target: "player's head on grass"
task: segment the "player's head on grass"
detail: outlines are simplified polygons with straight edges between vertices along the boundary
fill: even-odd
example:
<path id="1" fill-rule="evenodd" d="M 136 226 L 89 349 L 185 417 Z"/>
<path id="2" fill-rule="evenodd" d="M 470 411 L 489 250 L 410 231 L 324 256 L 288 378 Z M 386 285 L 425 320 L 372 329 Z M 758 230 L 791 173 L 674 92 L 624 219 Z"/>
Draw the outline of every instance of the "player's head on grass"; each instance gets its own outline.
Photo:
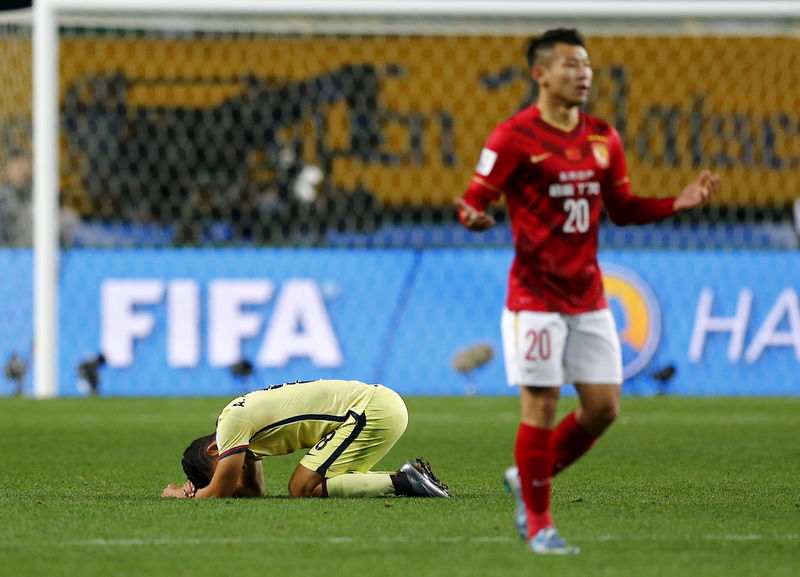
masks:
<path id="1" fill-rule="evenodd" d="M 550 30 L 529 40 L 526 49 L 526 57 L 532 78 L 539 87 L 539 105 L 544 100 L 550 100 L 569 107 L 579 106 L 587 101 L 591 85 L 592 71 L 583 36 L 575 28 L 560 28 Z"/>
<path id="2" fill-rule="evenodd" d="M 216 441 L 215 434 L 210 434 L 198 438 L 191 442 L 183 453 L 182 466 L 188 480 L 192 482 L 196 488 L 203 488 L 209 484 L 213 476 L 218 456 L 216 449 Z"/>

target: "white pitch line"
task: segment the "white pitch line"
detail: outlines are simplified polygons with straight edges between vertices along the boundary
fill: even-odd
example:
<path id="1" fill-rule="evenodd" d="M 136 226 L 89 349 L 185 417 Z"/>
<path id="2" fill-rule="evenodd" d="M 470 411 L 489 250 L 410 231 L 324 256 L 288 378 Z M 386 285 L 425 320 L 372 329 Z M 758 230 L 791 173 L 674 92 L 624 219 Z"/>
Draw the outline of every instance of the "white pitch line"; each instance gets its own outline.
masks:
<path id="1" fill-rule="evenodd" d="M 714 535 L 708 534 L 697 536 L 692 535 L 685 535 L 681 536 L 667 535 L 660 536 L 654 535 L 646 536 L 622 535 L 603 535 L 593 538 L 582 539 L 585 541 L 596 541 L 600 542 L 619 541 L 678 541 L 693 540 L 698 538 L 713 541 L 745 541 L 774 540 L 789 541 L 800 540 L 800 534 L 759 535 L 755 534 L 731 535 Z"/>
<path id="2" fill-rule="evenodd" d="M 427 539 L 419 539 L 396 536 L 387 538 L 365 539 L 346 537 L 329 537 L 325 538 L 311 537 L 284 537 L 238 538 L 171 538 L 149 539 L 97 539 L 70 541 L 61 544 L 65 546 L 108 546 L 112 547 L 172 545 L 214 545 L 238 543 L 263 544 L 318 543 L 325 542 L 334 544 L 353 543 L 401 543 L 416 544 L 439 543 L 443 544 L 452 543 L 485 543 L 514 542 L 520 540 L 511 536 L 503 537 L 494 536 L 464 537 L 456 536 Z"/>
<path id="3" fill-rule="evenodd" d="M 305 544 L 309 543 L 354 544 L 374 543 L 415 544 L 458 544 L 462 543 L 475 544 L 517 543 L 521 540 L 515 536 L 500 536 L 492 535 L 468 537 L 452 536 L 426 539 L 422 538 L 409 538 L 400 536 L 369 539 L 346 537 L 270 537 L 248 538 L 169 538 L 147 539 L 106 539 L 102 538 L 85 540 L 67 541 L 53 545 L 65 547 L 121 547 L 195 545 L 255 544 Z M 691 535 L 678 536 L 656 535 L 641 536 L 629 535 L 603 535 L 586 538 L 576 538 L 575 542 L 616 542 L 635 541 L 640 542 L 655 541 L 660 542 L 693 540 L 698 538 L 710 541 L 758 541 L 763 540 L 800 541 L 800 534 L 761 535 L 757 534 L 740 534 L 718 535 L 709 534 L 697 536 Z M 4 542 L 0 547 L 17 547 L 30 546 L 30 542 Z"/>

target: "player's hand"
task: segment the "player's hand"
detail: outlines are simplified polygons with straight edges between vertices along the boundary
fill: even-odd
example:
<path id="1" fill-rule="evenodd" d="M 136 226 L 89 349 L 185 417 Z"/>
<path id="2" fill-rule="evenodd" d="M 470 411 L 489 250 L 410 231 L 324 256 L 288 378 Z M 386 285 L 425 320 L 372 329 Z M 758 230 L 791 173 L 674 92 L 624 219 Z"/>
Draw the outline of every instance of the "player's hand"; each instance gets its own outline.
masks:
<path id="1" fill-rule="evenodd" d="M 718 191 L 720 182 L 720 178 L 718 174 L 713 174 L 708 170 L 703 170 L 700 174 L 697 179 L 684 188 L 680 195 L 675 199 L 674 208 L 676 211 L 698 207 L 706 203 L 706 201 Z"/>
<path id="2" fill-rule="evenodd" d="M 196 489 L 192 482 L 187 480 L 183 485 L 182 490 L 186 496 L 186 497 L 191 498 L 195 497 Z"/>
<path id="3" fill-rule="evenodd" d="M 186 498 L 187 494 L 185 493 L 184 488 L 178 485 L 170 483 L 166 486 L 162 492 L 161 497 L 182 498 Z"/>
<path id="4" fill-rule="evenodd" d="M 495 222 L 494 218 L 483 211 L 478 210 L 467 203 L 460 197 L 455 204 L 458 210 L 459 216 L 464 226 L 470 230 L 480 232 L 488 229 L 494 226 Z"/>

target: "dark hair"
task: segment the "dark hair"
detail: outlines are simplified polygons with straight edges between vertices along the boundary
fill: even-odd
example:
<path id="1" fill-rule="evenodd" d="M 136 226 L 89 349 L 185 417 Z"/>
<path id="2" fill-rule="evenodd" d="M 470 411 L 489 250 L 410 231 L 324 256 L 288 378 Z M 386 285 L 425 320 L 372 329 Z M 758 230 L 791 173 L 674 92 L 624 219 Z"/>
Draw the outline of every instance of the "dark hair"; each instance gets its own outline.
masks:
<path id="1" fill-rule="evenodd" d="M 215 433 L 194 439 L 183 453 L 182 466 L 188 480 L 192 482 L 196 488 L 203 488 L 209 484 L 213 474 L 212 459 L 207 450 L 208 446 L 215 440 Z"/>
<path id="2" fill-rule="evenodd" d="M 537 56 L 539 56 L 542 50 L 549 49 L 560 43 L 575 46 L 580 46 L 585 48 L 585 40 L 578 30 L 574 28 L 557 28 L 545 32 L 539 36 L 531 38 L 527 43 L 525 52 L 528 65 L 531 69 L 537 62 Z"/>

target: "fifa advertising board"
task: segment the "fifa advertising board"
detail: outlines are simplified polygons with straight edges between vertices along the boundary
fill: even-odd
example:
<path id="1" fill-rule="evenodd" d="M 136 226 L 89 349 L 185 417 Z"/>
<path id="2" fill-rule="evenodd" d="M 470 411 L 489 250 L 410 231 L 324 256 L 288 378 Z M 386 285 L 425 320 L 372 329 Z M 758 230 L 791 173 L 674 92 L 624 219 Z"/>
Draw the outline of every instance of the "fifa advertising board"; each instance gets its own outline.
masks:
<path id="1" fill-rule="evenodd" d="M 272 383 L 317 378 L 348 378 L 384 383 L 407 395 L 514 394 L 505 384 L 499 324 L 511 252 L 507 250 L 350 250 L 276 249 L 118 251 L 74 249 L 62 257 L 60 316 L 59 395 L 82 395 L 77 366 L 102 354 L 105 362 L 99 366 L 99 394 L 125 396 L 228 396 Z M 621 338 L 627 393 L 701 396 L 800 395 L 800 255 L 790 252 L 608 251 L 601 254 L 605 289 Z M 11 273 L 0 286 L 0 356 L 5 364 L 14 356 L 32 367 L 32 258 L 27 250 L 2 250 L 0 264 Z M 467 374 L 453 368 L 453 356 L 482 343 L 496 350 L 493 359 Z M 15 385 L 6 374 L 2 395 L 14 394 Z M 23 375 L 25 391 L 33 390 L 30 369 Z"/>

